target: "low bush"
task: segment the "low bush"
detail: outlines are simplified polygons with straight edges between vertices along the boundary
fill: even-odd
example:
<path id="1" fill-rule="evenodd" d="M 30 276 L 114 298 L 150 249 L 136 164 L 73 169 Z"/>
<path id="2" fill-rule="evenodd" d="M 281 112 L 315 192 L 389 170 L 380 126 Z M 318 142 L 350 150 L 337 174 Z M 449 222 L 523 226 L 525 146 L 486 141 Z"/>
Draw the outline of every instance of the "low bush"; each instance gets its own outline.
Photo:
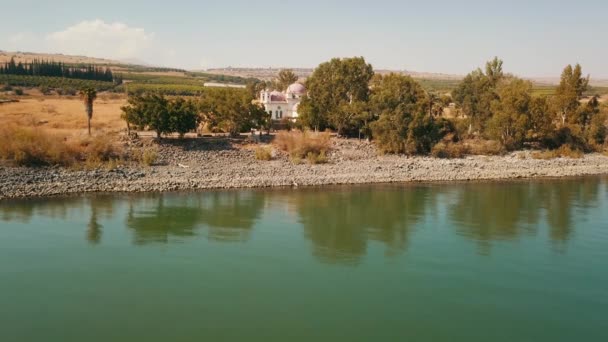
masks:
<path id="1" fill-rule="evenodd" d="M 79 147 L 80 159 L 94 164 L 96 163 L 101 165 L 107 162 L 117 161 L 123 158 L 123 150 L 119 145 L 115 144 L 111 138 L 105 135 L 96 137 L 83 139 L 76 141 Z"/>
<path id="2" fill-rule="evenodd" d="M 306 159 L 310 161 L 314 158 L 317 163 L 323 160 L 325 163 L 327 160 L 327 154 L 331 147 L 331 141 L 330 134 L 326 132 L 320 133 L 315 133 L 308 131 L 292 131 L 290 132 L 280 132 L 275 139 L 275 144 L 278 149 L 288 153 L 292 160 L 297 160 Z"/>
<path id="3" fill-rule="evenodd" d="M 474 140 L 468 140 L 464 142 L 467 146 L 469 153 L 473 155 L 502 155 L 506 153 L 504 146 L 500 142 L 492 140 L 484 140 L 476 139 Z"/>
<path id="4" fill-rule="evenodd" d="M 469 147 L 466 145 L 461 143 L 447 142 L 442 141 L 435 145 L 432 150 L 431 155 L 437 158 L 462 158 L 469 154 Z"/>
<path id="5" fill-rule="evenodd" d="M 255 149 L 255 158 L 258 160 L 264 161 L 268 161 L 272 160 L 272 149 L 269 147 L 260 146 Z"/>
<path id="6" fill-rule="evenodd" d="M 157 146 L 145 146 L 138 149 L 134 150 L 133 154 L 134 158 L 133 159 L 141 164 L 146 166 L 150 166 L 154 165 L 157 161 L 159 155 Z"/>
<path id="7" fill-rule="evenodd" d="M 532 158 L 536 159 L 540 159 L 547 160 L 545 159 L 563 158 L 567 158 L 578 159 L 584 157 L 584 152 L 578 149 L 573 149 L 568 145 L 564 145 L 559 148 L 554 150 L 549 150 L 540 152 L 536 152 L 532 153 Z"/>
<path id="8" fill-rule="evenodd" d="M 328 160 L 325 151 L 321 151 L 320 153 L 316 154 L 312 152 L 307 153 L 306 161 L 307 160 L 309 164 L 313 165 L 318 164 L 323 164 L 327 163 Z"/>
<path id="9" fill-rule="evenodd" d="M 147 147 L 149 148 L 144 148 L 141 155 L 141 163 L 147 166 L 151 166 L 155 164 L 158 159 L 158 150 L 155 148 Z"/>

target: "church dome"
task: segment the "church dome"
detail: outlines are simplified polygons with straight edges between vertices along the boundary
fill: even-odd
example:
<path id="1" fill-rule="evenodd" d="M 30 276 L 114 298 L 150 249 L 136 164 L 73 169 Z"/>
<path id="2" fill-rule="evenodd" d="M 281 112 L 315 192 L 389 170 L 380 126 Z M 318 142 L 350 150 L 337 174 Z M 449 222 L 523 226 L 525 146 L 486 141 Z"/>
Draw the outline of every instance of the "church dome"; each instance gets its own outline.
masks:
<path id="1" fill-rule="evenodd" d="M 270 98 L 271 102 L 279 102 L 286 101 L 285 96 L 283 93 L 276 91 L 274 91 L 270 93 Z"/>
<path id="2" fill-rule="evenodd" d="M 306 89 L 302 84 L 298 83 L 293 83 L 288 87 L 287 92 L 289 94 L 302 95 L 306 94 Z"/>

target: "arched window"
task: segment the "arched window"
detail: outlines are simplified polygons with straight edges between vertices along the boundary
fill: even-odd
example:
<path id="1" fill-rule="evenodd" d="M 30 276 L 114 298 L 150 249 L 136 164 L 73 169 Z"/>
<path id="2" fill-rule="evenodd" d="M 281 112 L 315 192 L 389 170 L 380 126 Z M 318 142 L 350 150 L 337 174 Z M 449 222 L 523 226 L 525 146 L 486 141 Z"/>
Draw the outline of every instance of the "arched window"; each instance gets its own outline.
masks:
<path id="1" fill-rule="evenodd" d="M 282 118 L 283 116 L 283 111 L 281 110 L 279 114 L 279 117 Z"/>

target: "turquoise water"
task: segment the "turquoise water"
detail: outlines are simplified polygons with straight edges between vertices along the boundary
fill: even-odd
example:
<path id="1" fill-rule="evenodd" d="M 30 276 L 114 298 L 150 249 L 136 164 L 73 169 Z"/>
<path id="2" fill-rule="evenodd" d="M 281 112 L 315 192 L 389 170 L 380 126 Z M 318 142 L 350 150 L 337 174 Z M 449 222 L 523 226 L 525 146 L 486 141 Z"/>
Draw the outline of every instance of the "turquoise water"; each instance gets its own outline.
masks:
<path id="1" fill-rule="evenodd" d="M 93 196 L 58 199 L 0 202 L 0 341 L 468 341 L 608 341 L 608 178 L 584 178 L 568 180 L 470 184 L 375 186 L 263 191 L 237 191 L 169 194 Z"/>

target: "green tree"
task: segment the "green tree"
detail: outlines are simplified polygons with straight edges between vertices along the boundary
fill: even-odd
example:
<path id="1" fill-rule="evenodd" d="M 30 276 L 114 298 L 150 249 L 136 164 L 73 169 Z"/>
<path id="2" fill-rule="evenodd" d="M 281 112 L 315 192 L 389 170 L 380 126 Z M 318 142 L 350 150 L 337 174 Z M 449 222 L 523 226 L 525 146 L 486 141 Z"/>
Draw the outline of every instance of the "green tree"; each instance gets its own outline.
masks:
<path id="1" fill-rule="evenodd" d="M 582 127 L 584 138 L 587 143 L 590 150 L 597 150 L 606 143 L 607 129 L 606 124 L 608 119 L 606 109 L 602 110 L 601 105 L 599 101 L 599 97 L 596 95 L 589 100 L 586 104 L 580 106 L 579 110 L 577 112 L 577 123 Z"/>
<path id="2" fill-rule="evenodd" d="M 494 58 L 494 59 L 486 63 L 486 76 L 495 87 L 499 81 L 503 79 L 504 75 L 502 67 L 504 62 L 497 57 Z"/>
<path id="3" fill-rule="evenodd" d="M 298 81 L 298 76 L 290 69 L 284 69 L 279 72 L 277 77 L 274 82 L 274 88 L 278 90 L 283 91 L 287 89 L 290 85 Z"/>
<path id="4" fill-rule="evenodd" d="M 452 93 L 452 97 L 459 108 L 470 120 L 469 134 L 474 131 L 483 132 L 487 122 L 492 116 L 492 103 L 499 98 L 496 89 L 504 75 L 502 69 L 503 61 L 497 58 L 495 58 L 486 64 L 486 70 L 485 74 L 480 68 L 468 74 Z"/>
<path id="5" fill-rule="evenodd" d="M 171 122 L 171 130 L 178 133 L 181 139 L 188 132 L 195 130 L 198 126 L 200 118 L 197 112 L 197 108 L 193 102 L 185 100 L 182 98 L 178 98 L 173 100 L 169 101 L 168 105 L 170 122 Z"/>
<path id="6" fill-rule="evenodd" d="M 322 114 L 320 109 L 318 105 L 306 95 L 302 97 L 302 98 L 298 108 L 298 115 L 299 113 L 298 121 L 302 126 L 311 128 L 316 131 L 324 130 L 327 127 L 326 116 Z"/>
<path id="7" fill-rule="evenodd" d="M 127 100 L 128 105 L 120 107 L 122 111 L 121 118 L 126 121 L 128 133 L 129 135 L 131 130 L 131 125 L 134 125 L 137 129 L 142 130 L 145 128 L 146 124 L 144 112 L 146 111 L 144 107 L 145 103 L 144 99 L 142 95 L 130 95 Z"/>
<path id="8" fill-rule="evenodd" d="M 588 89 L 589 81 L 589 76 L 583 78 L 581 65 L 577 64 L 574 68 L 570 65 L 566 66 L 563 71 L 561 76 L 560 83 L 553 98 L 553 105 L 557 114 L 561 120 L 562 126 L 566 124 L 567 121 L 576 121 L 576 112 L 578 109 L 584 92 Z"/>
<path id="9" fill-rule="evenodd" d="M 246 88 L 252 98 L 258 98 L 260 97 L 260 93 L 268 87 L 268 84 L 265 82 L 257 79 L 249 81 L 246 85 Z"/>
<path id="10" fill-rule="evenodd" d="M 420 113 L 425 114 L 424 107 L 424 103 L 426 100 L 424 91 L 420 84 L 410 77 L 396 74 L 390 74 L 385 76 L 376 76 L 373 81 L 372 86 L 372 93 L 370 99 L 370 109 L 373 115 L 379 119 L 371 124 L 371 128 L 374 140 L 381 151 L 387 153 L 402 153 L 408 151 L 408 138 L 413 139 L 414 135 L 409 135 L 409 128 L 415 116 Z"/>
<path id="11" fill-rule="evenodd" d="M 93 108 L 94 102 L 97 97 L 97 93 L 95 89 L 91 88 L 87 88 L 80 91 L 80 96 L 84 104 L 88 122 L 88 135 L 91 136 L 91 122 L 93 115 Z"/>
<path id="12" fill-rule="evenodd" d="M 162 95 L 156 94 L 152 94 L 145 97 L 144 113 L 144 119 L 147 125 L 150 129 L 155 131 L 159 140 L 164 134 L 168 134 L 172 132 L 172 124 L 169 109 L 169 101 Z"/>
<path id="13" fill-rule="evenodd" d="M 219 129 L 235 136 L 244 131 L 257 127 L 261 127 L 267 119 L 268 113 L 258 104 L 254 103 L 253 99 L 246 90 L 227 88 L 215 88 L 206 90 L 199 99 L 198 104 L 198 108 L 203 115 L 203 119 L 209 127 Z"/>
<path id="14" fill-rule="evenodd" d="M 156 132 L 158 139 L 164 134 L 168 134 L 173 132 L 172 122 L 170 114 L 169 102 L 163 95 L 152 93 L 145 94 L 130 96 L 128 102 L 128 106 L 122 107 L 123 112 L 122 117 L 129 125 L 132 124 L 136 126 L 140 129 L 149 129 Z"/>
<path id="15" fill-rule="evenodd" d="M 326 122 L 332 128 L 336 129 L 340 135 L 349 135 L 358 134 L 363 123 L 361 119 L 361 102 L 367 102 L 370 93 L 369 84 L 374 74 L 372 66 L 366 63 L 362 57 L 339 59 L 335 58 L 318 66 L 307 81 L 308 98 L 313 105 L 304 104 L 300 109 L 301 114 L 306 122 L 313 122 L 317 127 Z"/>
<path id="16" fill-rule="evenodd" d="M 492 109 L 493 115 L 488 123 L 488 131 L 491 138 L 498 140 L 508 149 L 514 149 L 522 147 L 531 124 L 532 85 L 531 82 L 522 80 L 517 78 L 512 78 L 501 83 L 498 87 L 497 91 L 499 98 L 492 103 Z"/>
<path id="17" fill-rule="evenodd" d="M 530 103 L 529 113 L 530 117 L 529 128 L 526 139 L 530 141 L 535 141 L 539 142 L 543 145 L 547 145 L 555 130 L 553 119 L 550 108 L 549 102 L 546 97 L 533 97 Z"/>

